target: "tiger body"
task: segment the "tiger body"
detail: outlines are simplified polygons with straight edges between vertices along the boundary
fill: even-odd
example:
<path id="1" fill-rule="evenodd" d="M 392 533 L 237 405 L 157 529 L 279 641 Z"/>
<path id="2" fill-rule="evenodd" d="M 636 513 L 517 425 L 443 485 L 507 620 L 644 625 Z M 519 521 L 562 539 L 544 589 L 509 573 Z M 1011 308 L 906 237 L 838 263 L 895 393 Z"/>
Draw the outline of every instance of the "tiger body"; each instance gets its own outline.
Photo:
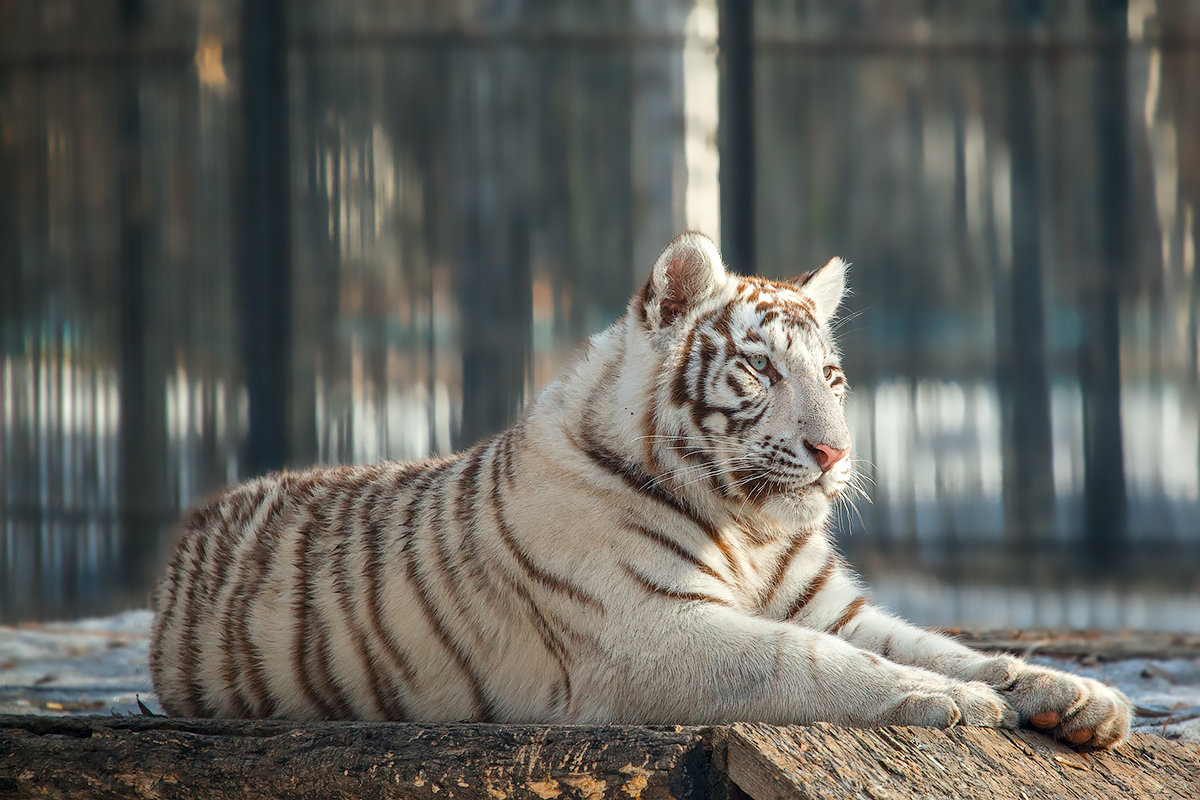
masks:
<path id="1" fill-rule="evenodd" d="M 599 334 L 508 430 L 458 455 L 426 461 L 288 472 L 249 481 L 192 512 L 156 594 L 151 669 L 162 706 L 175 715 L 572 723 L 713 723 L 742 719 L 786 723 L 1037 725 L 1073 742 L 1112 747 L 1129 731 L 1128 701 L 1097 682 L 974 651 L 871 606 L 826 533 L 830 509 L 853 477 L 843 405 L 848 388 L 828 326 L 843 294 L 844 266 L 836 259 L 803 279 L 777 282 L 728 274 L 711 240 L 689 233 L 667 247 L 623 318 Z"/>

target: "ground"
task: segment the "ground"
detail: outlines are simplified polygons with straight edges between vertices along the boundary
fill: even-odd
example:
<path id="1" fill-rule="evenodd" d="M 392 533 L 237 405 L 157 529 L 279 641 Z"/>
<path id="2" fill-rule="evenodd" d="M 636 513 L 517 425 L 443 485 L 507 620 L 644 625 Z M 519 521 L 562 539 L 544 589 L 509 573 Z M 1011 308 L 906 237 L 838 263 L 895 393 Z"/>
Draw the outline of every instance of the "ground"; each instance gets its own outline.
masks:
<path id="1" fill-rule="evenodd" d="M 45 715 L 98 714 L 137 715 L 143 713 L 139 701 L 149 712 L 163 713 L 152 688 L 147 661 L 149 633 L 153 614 L 148 610 L 133 610 L 110 617 L 58 623 L 27 623 L 15 626 L 0 626 L 0 714 L 34 714 Z M 1033 644 L 1027 657 L 1036 662 L 1100 679 L 1126 692 L 1138 709 L 1134 730 L 1183 741 L 1200 742 L 1200 651 L 1159 658 L 1140 656 L 1106 660 L 1093 654 L 1063 656 L 1039 655 Z"/>

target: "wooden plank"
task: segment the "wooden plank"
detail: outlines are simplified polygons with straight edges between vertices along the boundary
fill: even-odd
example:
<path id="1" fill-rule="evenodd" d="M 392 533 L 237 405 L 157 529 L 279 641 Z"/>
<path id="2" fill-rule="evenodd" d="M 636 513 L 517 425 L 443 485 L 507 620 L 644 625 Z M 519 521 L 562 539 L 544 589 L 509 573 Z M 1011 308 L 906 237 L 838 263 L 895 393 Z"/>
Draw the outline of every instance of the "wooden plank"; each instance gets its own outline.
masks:
<path id="1" fill-rule="evenodd" d="M 708 797 L 711 763 L 704 753 L 705 728 L 660 727 L 362 723 L 301 723 L 277 721 L 200 720 L 153 717 L 132 718 L 0 716 L 0 797 L 7 798 L 273 798 L 398 798 L 450 800 L 598 800 L 603 797 L 637 800 Z"/>
<path id="2" fill-rule="evenodd" d="M 823 724 L 789 727 L 744 723 L 713 727 L 679 727 L 346 723 L 139 718 L 0 716 L 0 798 L 320 798 L 411 798 L 415 800 L 725 800 L 872 799 L 987 797 L 1030 800 L 1150 797 L 1167 800 L 1200 797 L 1200 747 L 1139 734 L 1115 753 L 1075 752 L 1037 733 L 961 728 L 945 731 L 922 728 L 853 729 Z"/>
<path id="3" fill-rule="evenodd" d="M 980 650 L 995 650 L 1024 655 L 1030 652 L 1042 655 L 1090 658 L 1106 661 L 1134 658 L 1152 658 L 1156 659 L 1200 657 L 1200 634 L 1163 632 L 1082 630 L 1070 631 L 1039 629 L 984 629 L 980 630 L 950 628 L 941 630 L 965 644 Z"/>
<path id="4" fill-rule="evenodd" d="M 869 798 L 873 800 L 980 797 L 1030 800 L 1152 797 L 1158 800 L 1193 800 L 1200 795 L 1200 745 L 1181 744 L 1138 733 L 1116 752 L 1075 752 L 1038 733 L 959 728 L 946 731 L 911 727 L 852 729 L 823 724 L 801 727 L 782 727 L 738 722 L 730 726 L 718 745 L 718 760 L 734 784 L 755 800 L 832 800 L 836 798 Z"/>

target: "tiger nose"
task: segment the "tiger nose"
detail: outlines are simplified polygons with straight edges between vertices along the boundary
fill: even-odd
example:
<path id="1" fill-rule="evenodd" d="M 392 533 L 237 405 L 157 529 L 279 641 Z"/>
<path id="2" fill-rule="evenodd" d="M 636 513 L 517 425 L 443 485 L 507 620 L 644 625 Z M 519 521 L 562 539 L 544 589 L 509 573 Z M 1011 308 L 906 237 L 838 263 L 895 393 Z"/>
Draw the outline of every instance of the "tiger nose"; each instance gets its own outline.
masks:
<path id="1" fill-rule="evenodd" d="M 850 448 L 837 449 L 825 444 L 813 444 L 805 440 L 803 443 L 806 448 L 813 456 L 822 472 L 826 472 L 838 462 L 847 456 L 850 451 Z"/>

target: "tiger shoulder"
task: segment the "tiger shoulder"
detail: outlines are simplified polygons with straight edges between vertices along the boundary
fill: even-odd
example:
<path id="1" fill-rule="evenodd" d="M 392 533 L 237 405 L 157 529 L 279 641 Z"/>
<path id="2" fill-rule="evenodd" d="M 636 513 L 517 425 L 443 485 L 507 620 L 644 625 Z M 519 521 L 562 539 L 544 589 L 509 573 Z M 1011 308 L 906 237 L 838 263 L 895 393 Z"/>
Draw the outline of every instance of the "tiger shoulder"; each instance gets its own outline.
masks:
<path id="1" fill-rule="evenodd" d="M 1120 693 L 1096 681 L 976 651 L 899 619 L 869 602 L 858 579 L 839 556 L 829 533 L 830 510 L 857 489 L 845 409 L 850 389 L 830 327 L 844 292 L 846 265 L 836 258 L 797 279 L 779 281 L 728 273 L 712 240 L 690 232 L 668 244 L 621 318 L 592 338 L 579 357 L 502 433 L 453 456 L 422 461 L 284 472 L 242 483 L 186 515 L 173 556 L 156 588 L 150 666 L 158 697 L 171 715 L 368 720 L 703 724 L 745 720 L 785 723 L 1035 726 L 1076 744 L 1110 748 L 1128 736 L 1131 706 Z"/>

